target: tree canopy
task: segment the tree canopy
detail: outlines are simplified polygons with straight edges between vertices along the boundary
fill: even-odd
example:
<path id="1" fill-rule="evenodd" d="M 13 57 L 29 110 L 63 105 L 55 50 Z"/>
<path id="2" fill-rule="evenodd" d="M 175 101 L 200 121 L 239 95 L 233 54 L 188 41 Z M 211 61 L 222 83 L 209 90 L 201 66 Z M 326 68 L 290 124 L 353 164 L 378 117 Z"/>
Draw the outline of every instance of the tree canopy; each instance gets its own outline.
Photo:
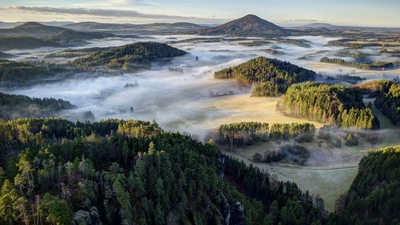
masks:
<path id="1" fill-rule="evenodd" d="M 93 53 L 83 58 L 78 58 L 71 62 L 72 65 L 82 70 L 93 70 L 97 67 L 105 67 L 111 69 L 122 69 L 126 71 L 133 71 L 147 65 L 153 61 L 157 59 L 168 58 L 179 56 L 186 54 L 186 52 L 172 47 L 168 45 L 154 42 L 139 42 L 110 49 L 109 51 L 102 51 Z"/>
<path id="2" fill-rule="evenodd" d="M 221 70 L 214 73 L 214 78 L 219 79 L 235 79 L 244 84 L 250 84 L 254 83 L 259 84 L 253 91 L 253 96 L 275 96 L 280 93 L 284 93 L 287 87 L 292 84 L 307 81 L 314 80 L 317 76 L 315 72 L 292 64 L 288 62 L 275 59 L 271 59 L 263 57 L 259 57 L 234 67 Z"/>
<path id="3" fill-rule="evenodd" d="M 63 119 L 18 119 L 7 121 L 0 120 L 0 168 L 4 168 L 4 174 L 0 173 L 1 188 L 0 195 L 0 223 L 5 224 L 101 224 L 170 224 L 277 224 L 281 223 L 298 224 L 325 223 L 324 212 L 314 206 L 314 198 L 307 193 L 303 193 L 294 183 L 277 181 L 267 173 L 220 154 L 214 144 L 203 144 L 178 133 L 164 132 L 155 122 L 112 120 L 108 120 L 92 123 L 71 122 Z"/>
<path id="4" fill-rule="evenodd" d="M 285 95 L 283 96 L 278 103 L 278 109 L 288 115 L 312 120 L 337 126 L 362 129 L 375 129 L 379 128 L 379 121 L 370 108 L 366 108 L 362 100 L 362 95 L 359 90 L 339 85 L 335 85 L 307 82 L 308 83 L 295 84 L 289 87 Z"/>

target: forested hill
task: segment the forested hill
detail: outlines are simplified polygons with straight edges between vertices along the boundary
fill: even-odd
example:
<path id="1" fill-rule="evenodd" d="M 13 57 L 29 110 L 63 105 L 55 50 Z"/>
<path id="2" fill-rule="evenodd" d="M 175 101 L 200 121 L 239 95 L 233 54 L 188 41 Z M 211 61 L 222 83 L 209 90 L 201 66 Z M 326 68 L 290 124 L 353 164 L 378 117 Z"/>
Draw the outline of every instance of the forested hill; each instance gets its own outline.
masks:
<path id="1" fill-rule="evenodd" d="M 21 36 L 40 37 L 51 36 L 63 31 L 70 30 L 65 28 L 54 26 L 47 26 L 40 23 L 34 22 L 27 22 L 25 23 L 20 25 L 13 28 L 7 29 L 0 29 L 1 36 Z"/>
<path id="2" fill-rule="evenodd" d="M 80 23 L 75 23 L 64 25 L 64 27 L 75 30 L 80 31 L 88 31 L 103 32 L 123 34 L 127 34 L 131 35 L 133 34 L 148 35 L 155 35 L 177 33 L 188 32 L 205 28 L 205 26 L 185 22 L 171 23 L 163 23 L 141 24 L 124 24 L 108 23 L 86 22 L 78 22 Z"/>
<path id="3" fill-rule="evenodd" d="M 71 64 L 82 70 L 93 70 L 97 67 L 105 67 L 109 69 L 122 69 L 126 71 L 133 71 L 148 64 L 153 61 L 158 59 L 175 57 L 184 55 L 186 52 L 182 50 L 175 48 L 165 44 L 153 42 L 137 42 L 139 43 L 130 44 L 114 48 L 108 51 L 104 52 L 91 53 L 88 57 L 76 59 Z"/>
<path id="4" fill-rule="evenodd" d="M 252 224 L 270 225 L 285 224 L 304 225 L 325 224 L 323 205 L 313 203 L 314 199 L 308 192 L 302 193 L 295 183 L 277 182 L 266 173 L 233 159 L 222 157 L 214 144 L 202 144 L 178 133 L 166 133 L 154 122 L 110 120 L 93 123 L 74 123 L 61 119 L 19 119 L 5 122 L 0 119 L 0 224 L 33 224 L 38 221 L 42 224 L 78 224 L 82 225 L 121 224 L 161 225 L 166 224 L 205 224 L 212 225 L 233 224 L 237 225 Z"/>
<path id="5" fill-rule="evenodd" d="M 400 147 L 396 147 L 389 147 L 372 151 L 362 159 L 359 165 L 359 171 L 350 188 L 347 194 L 343 196 L 337 203 L 337 211 L 330 216 L 328 225 L 343 225 L 347 224 L 360 225 L 400 224 L 400 171 L 399 167 L 400 163 Z"/>
<path id="6" fill-rule="evenodd" d="M 7 120 L 12 119 L 24 117 L 48 117 L 55 116 L 62 110 L 71 109 L 75 107 L 69 102 L 61 99 L 47 98 L 39 99 L 41 98 L 31 98 L 27 96 L 19 95 L 15 95 L 5 94 L 0 92 L 0 118 Z"/>
<path id="7" fill-rule="evenodd" d="M 337 126 L 362 129 L 375 129 L 379 128 L 379 121 L 370 108 L 366 107 L 365 106 L 362 99 L 362 94 L 360 90 L 343 86 L 317 83 L 311 82 L 305 82 L 307 83 L 295 84 L 289 87 L 285 95 L 284 94 L 278 103 L 277 108 L 285 113 L 285 114 L 296 117 L 305 118 L 312 120 Z"/>
<path id="8" fill-rule="evenodd" d="M 58 73 L 66 71 L 59 68 L 49 68 L 34 66 L 27 62 L 20 62 L 5 60 L 0 60 L 0 86 L 28 85 L 41 80 L 50 78 L 54 77 Z"/>
<path id="9" fill-rule="evenodd" d="M 214 78 L 219 79 L 236 79 L 244 84 L 259 83 L 259 86 L 253 90 L 253 96 L 274 96 L 280 93 L 284 93 L 290 84 L 314 80 L 317 75 L 314 71 L 309 70 L 287 62 L 276 59 L 271 59 L 263 57 L 259 57 L 254 59 L 253 59 L 234 67 L 215 72 Z"/>
<path id="10" fill-rule="evenodd" d="M 16 57 L 14 55 L 2 52 L 0 52 L 0 59 L 4 59 Z"/>
<path id="11" fill-rule="evenodd" d="M 362 91 L 363 95 L 364 94 L 371 98 L 376 97 L 383 93 L 388 93 L 390 89 L 391 86 L 395 84 L 395 82 L 390 80 L 373 80 L 365 82 L 355 85 L 354 87 Z"/>
<path id="12" fill-rule="evenodd" d="M 31 49 L 43 47 L 60 47 L 60 44 L 49 40 L 43 40 L 38 38 L 32 37 L 21 36 L 1 37 L 0 35 L 0 51 L 6 51 L 16 49 Z"/>
<path id="13" fill-rule="evenodd" d="M 260 18 L 257 16 L 249 14 L 243 17 L 226 23 L 215 27 L 203 29 L 196 32 L 197 34 L 204 35 L 223 35 L 246 36 L 263 36 L 261 37 L 270 36 L 278 36 L 287 35 L 291 33 L 289 31 L 270 22 Z"/>

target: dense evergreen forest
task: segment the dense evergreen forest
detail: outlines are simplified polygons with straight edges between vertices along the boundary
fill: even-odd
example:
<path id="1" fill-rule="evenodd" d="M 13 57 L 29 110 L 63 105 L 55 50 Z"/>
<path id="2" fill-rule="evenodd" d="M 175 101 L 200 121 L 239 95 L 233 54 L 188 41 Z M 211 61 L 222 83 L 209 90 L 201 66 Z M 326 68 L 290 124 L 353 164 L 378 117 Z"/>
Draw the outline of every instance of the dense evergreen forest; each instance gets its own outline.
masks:
<path id="1" fill-rule="evenodd" d="M 356 88 L 362 91 L 363 94 L 366 95 L 371 98 L 379 96 L 382 93 L 388 93 L 390 88 L 394 83 L 393 81 L 389 80 L 371 80 L 373 81 L 368 81 L 354 86 Z"/>
<path id="2" fill-rule="evenodd" d="M 6 120 L 15 119 L 23 117 L 47 117 L 54 116 L 62 110 L 71 109 L 75 107 L 69 102 L 61 99 L 47 98 L 39 99 L 41 98 L 31 98 L 27 96 L 6 94 L 0 92 L 0 117 Z"/>
<path id="3" fill-rule="evenodd" d="M 374 150 L 362 159 L 359 165 L 359 171 L 350 188 L 347 195 L 342 196 L 337 202 L 337 211 L 329 216 L 329 225 L 343 225 L 347 224 L 360 225 L 375 225 L 386 224 L 394 225 L 400 223 L 400 171 L 399 167 L 400 163 L 400 147 L 389 147 L 381 149 Z"/>
<path id="4" fill-rule="evenodd" d="M 51 68 L 49 69 L 44 67 L 40 67 L 34 66 L 26 62 L 20 62 L 5 60 L 0 60 L 0 86 L 9 86 L 18 85 L 29 84 L 37 80 L 46 78 L 50 78 L 56 75 L 57 73 L 64 72 L 64 70 L 59 68 Z"/>
<path id="5" fill-rule="evenodd" d="M 345 66 L 357 68 L 367 70 L 372 70 L 381 69 L 383 70 L 388 68 L 392 68 L 395 66 L 394 63 L 388 62 L 379 62 L 367 63 L 349 62 L 342 59 L 336 58 L 332 58 L 324 57 L 320 59 L 320 62 L 326 63 L 330 63 L 337 64 Z"/>
<path id="6" fill-rule="evenodd" d="M 330 81 L 345 82 L 352 84 L 355 84 L 359 82 L 364 81 L 367 79 L 362 77 L 357 76 L 353 76 L 348 74 L 343 74 L 345 75 L 337 75 L 333 77 L 329 76 L 326 78 Z"/>
<path id="7" fill-rule="evenodd" d="M 398 84 L 392 83 L 388 90 L 386 85 L 384 90 L 383 88 L 382 91 L 377 97 L 375 101 L 375 106 L 385 115 L 397 126 L 400 126 L 400 85 Z"/>
<path id="8" fill-rule="evenodd" d="M 38 38 L 33 37 L 21 36 L 15 36 L 1 37 L 0 35 L 0 51 L 6 51 L 16 49 L 31 49 L 43 47 L 61 47 L 58 43 L 47 40 L 43 40 Z"/>
<path id="9" fill-rule="evenodd" d="M 274 141 L 287 140 L 295 138 L 297 141 L 302 142 L 311 141 L 315 135 L 316 129 L 314 125 L 309 123 L 302 123 L 280 124 L 272 124 L 271 127 L 268 123 L 256 122 L 241 122 L 239 123 L 223 124 L 216 130 L 211 132 L 207 134 L 206 140 L 212 138 L 214 142 L 220 145 L 228 145 L 232 146 L 234 145 L 238 147 L 249 145 L 262 141 L 267 141 L 271 140 Z"/>
<path id="10" fill-rule="evenodd" d="M 312 120 L 337 126 L 343 127 L 363 129 L 375 129 L 379 128 L 379 121 L 370 108 L 366 108 L 362 100 L 362 94 L 360 90 L 353 88 L 336 85 L 308 82 L 307 83 L 295 84 L 289 87 L 285 95 L 278 102 L 277 108 L 288 115 Z"/>
<path id="11" fill-rule="evenodd" d="M 0 51 L 0 59 L 7 59 L 15 57 L 14 55 L 6 53 Z"/>
<path id="12" fill-rule="evenodd" d="M 113 48 L 111 47 L 95 47 L 91 48 L 73 49 L 68 49 L 56 52 L 52 52 L 52 53 L 46 55 L 45 58 L 58 58 L 56 57 L 68 58 L 81 57 L 91 54 L 89 53 L 104 52 L 108 51 Z"/>
<path id="13" fill-rule="evenodd" d="M 214 78 L 219 79 L 235 79 L 244 84 L 250 84 L 255 83 L 259 85 L 253 89 L 252 96 L 275 96 L 280 93 L 284 93 L 288 86 L 292 84 L 307 81 L 314 80 L 317 76 L 315 72 L 299 67 L 288 62 L 277 60 L 279 59 L 271 59 L 263 57 L 259 57 L 234 67 L 221 70 L 214 73 Z"/>
<path id="14" fill-rule="evenodd" d="M 2 224 L 203 224 L 325 224 L 325 213 L 320 199 L 314 199 L 308 192 L 304 193 L 293 183 L 276 181 L 265 172 L 230 158 L 225 158 L 213 144 L 202 144 L 178 133 L 165 132 L 154 122 L 108 120 L 94 123 L 86 122 L 73 123 L 63 119 L 19 119 L 5 122 L 0 119 L 0 219 Z"/>
<path id="15" fill-rule="evenodd" d="M 148 66 L 151 62 L 157 59 L 168 58 L 179 56 L 186 54 L 186 52 L 172 47 L 168 45 L 154 42 L 140 42 L 136 43 L 113 48 L 109 51 L 92 53 L 88 56 L 84 58 L 79 58 L 70 63 L 81 70 L 94 70 L 98 67 L 105 67 L 109 69 L 122 69 L 125 71 L 134 71 L 144 66 Z"/>
<path id="16" fill-rule="evenodd" d="M 336 46 L 340 46 L 349 48 L 354 49 L 360 49 L 366 47 L 375 47 L 382 46 L 382 44 L 370 42 L 361 43 L 357 43 L 357 39 L 342 39 L 340 40 L 334 40 L 328 41 L 328 45 Z"/>

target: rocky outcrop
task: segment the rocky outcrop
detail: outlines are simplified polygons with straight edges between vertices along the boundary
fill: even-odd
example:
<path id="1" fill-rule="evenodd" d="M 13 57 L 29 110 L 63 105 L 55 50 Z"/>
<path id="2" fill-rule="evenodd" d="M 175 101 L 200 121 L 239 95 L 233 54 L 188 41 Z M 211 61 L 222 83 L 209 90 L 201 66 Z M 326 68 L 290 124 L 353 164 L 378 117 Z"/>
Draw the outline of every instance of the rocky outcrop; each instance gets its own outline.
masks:
<path id="1" fill-rule="evenodd" d="M 89 211 L 80 210 L 75 213 L 73 218 L 72 225 L 102 225 L 97 208 L 95 207 L 91 207 Z"/>
<path id="2" fill-rule="evenodd" d="M 80 210 L 76 212 L 73 219 L 73 225 L 93 225 L 91 220 L 89 212 L 81 210 Z"/>
<path id="3" fill-rule="evenodd" d="M 233 215 L 233 225 L 245 225 L 245 220 L 244 207 L 238 200 L 235 204 L 235 209 Z"/>
<path id="4" fill-rule="evenodd" d="M 231 214 L 229 202 L 228 201 L 222 192 L 220 192 L 219 195 L 219 201 L 218 199 L 219 206 L 219 210 L 221 214 L 222 218 L 222 224 L 229 225 L 230 223 Z"/>

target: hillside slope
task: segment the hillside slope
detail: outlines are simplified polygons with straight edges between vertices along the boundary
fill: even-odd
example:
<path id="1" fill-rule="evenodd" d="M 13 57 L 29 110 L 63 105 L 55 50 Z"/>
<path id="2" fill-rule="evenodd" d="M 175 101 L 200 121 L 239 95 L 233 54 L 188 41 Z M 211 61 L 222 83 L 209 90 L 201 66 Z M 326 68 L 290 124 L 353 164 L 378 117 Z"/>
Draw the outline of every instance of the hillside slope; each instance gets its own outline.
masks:
<path id="1" fill-rule="evenodd" d="M 147 65 L 153 61 L 158 59 L 175 57 L 184 55 L 187 52 L 172 47 L 168 45 L 154 42 L 137 42 L 139 43 L 130 44 L 114 48 L 108 51 L 104 52 L 98 52 L 90 54 L 88 57 L 83 58 L 79 58 L 73 61 L 72 65 L 82 70 L 92 70 L 97 68 L 95 67 L 105 67 L 109 69 L 122 69 L 126 71 L 133 71 L 139 68 Z"/>
<path id="2" fill-rule="evenodd" d="M 219 26 L 205 29 L 198 31 L 198 35 L 224 35 L 245 36 L 277 36 L 286 35 L 290 32 L 270 22 L 251 14 L 243 17 L 226 23 Z"/>
<path id="3" fill-rule="evenodd" d="M 214 73 L 214 78 L 219 79 L 235 79 L 244 84 L 258 83 L 259 85 L 253 89 L 253 96 L 275 96 L 286 91 L 287 87 L 292 84 L 307 81 L 314 80 L 317 75 L 315 72 L 281 60 L 262 57 L 253 59 L 234 67 L 221 70 Z"/>

